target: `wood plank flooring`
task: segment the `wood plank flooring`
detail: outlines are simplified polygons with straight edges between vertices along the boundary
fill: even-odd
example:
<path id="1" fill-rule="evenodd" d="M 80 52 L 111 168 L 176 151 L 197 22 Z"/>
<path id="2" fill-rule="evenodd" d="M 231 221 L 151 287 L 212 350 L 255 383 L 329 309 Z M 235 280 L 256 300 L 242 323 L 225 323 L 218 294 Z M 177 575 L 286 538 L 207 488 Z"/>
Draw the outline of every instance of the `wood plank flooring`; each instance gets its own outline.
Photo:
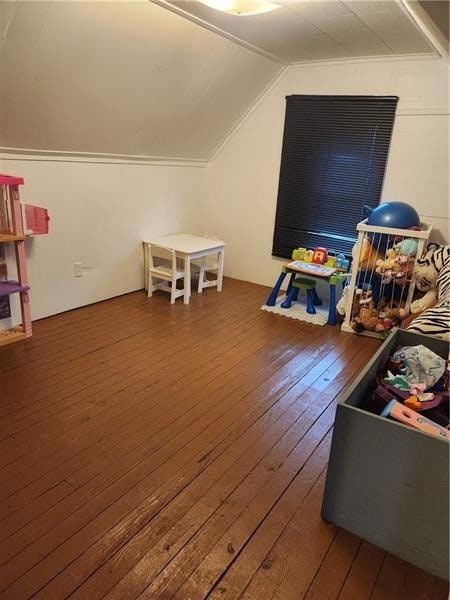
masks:
<path id="1" fill-rule="evenodd" d="M 190 305 L 171 304 L 163 292 L 148 300 L 143 290 L 34 323 L 34 337 L 0 349 L 0 599 L 110 599 L 147 598 L 152 600 L 313 599 L 445 599 L 448 592 L 446 583 L 321 520 L 320 510 L 337 394 L 367 362 L 380 343 L 375 340 L 343 333 L 338 328 L 314 326 L 260 311 L 269 289 L 227 278 L 222 294 L 212 289 L 193 295 Z"/>

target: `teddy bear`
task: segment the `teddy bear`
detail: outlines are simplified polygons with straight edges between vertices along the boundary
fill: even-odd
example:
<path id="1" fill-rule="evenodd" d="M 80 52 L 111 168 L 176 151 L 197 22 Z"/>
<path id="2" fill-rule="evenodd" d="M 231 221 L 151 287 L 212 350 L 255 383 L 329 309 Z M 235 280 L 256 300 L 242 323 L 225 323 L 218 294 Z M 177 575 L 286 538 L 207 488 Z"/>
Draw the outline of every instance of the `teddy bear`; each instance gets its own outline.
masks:
<path id="1" fill-rule="evenodd" d="M 387 248 L 384 259 L 378 259 L 375 264 L 377 273 L 381 273 L 387 269 L 393 269 L 396 265 L 397 253 L 394 248 Z"/>
<path id="2" fill-rule="evenodd" d="M 363 330 L 379 332 L 385 332 L 385 326 L 380 318 L 376 309 L 370 306 L 362 306 L 360 309 L 358 314 L 352 319 L 351 325 L 355 332 L 359 333 L 363 331 Z"/>
<path id="3" fill-rule="evenodd" d="M 378 311 L 374 307 L 372 292 L 369 288 L 367 291 L 360 288 L 355 291 L 353 299 L 351 314 L 353 315 L 351 326 L 358 334 L 364 330 L 380 332 L 384 331 L 384 327 L 378 315 Z"/>
<path id="4" fill-rule="evenodd" d="M 355 316 L 352 322 L 352 326 L 355 331 L 358 332 L 365 330 L 378 332 L 378 333 L 387 331 L 400 324 L 402 320 L 406 317 L 407 312 L 404 308 L 398 307 L 386 308 L 379 312 L 372 306 L 362 306 L 359 311 L 359 314 Z"/>
<path id="5" fill-rule="evenodd" d="M 385 299 L 380 300 L 376 305 L 373 298 L 372 290 L 357 289 L 353 298 L 352 311 L 353 318 L 351 324 L 352 328 L 357 332 L 365 330 L 379 333 L 387 331 L 400 324 L 402 320 L 406 317 L 407 312 L 404 308 L 387 304 Z"/>

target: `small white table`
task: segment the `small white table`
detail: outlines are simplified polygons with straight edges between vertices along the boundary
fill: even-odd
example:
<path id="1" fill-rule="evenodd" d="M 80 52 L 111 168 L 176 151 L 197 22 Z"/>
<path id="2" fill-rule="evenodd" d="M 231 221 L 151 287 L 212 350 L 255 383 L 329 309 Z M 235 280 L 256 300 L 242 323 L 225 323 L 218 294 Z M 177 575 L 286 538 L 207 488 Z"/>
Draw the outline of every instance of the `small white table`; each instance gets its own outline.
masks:
<path id="1" fill-rule="evenodd" d="M 213 254 L 218 254 L 217 292 L 222 290 L 224 262 L 224 252 L 225 242 L 220 240 L 215 240 L 200 236 L 184 233 L 178 233 L 152 238 L 144 241 L 144 249 L 145 269 L 147 268 L 148 260 L 148 245 L 153 244 L 162 246 L 176 251 L 176 256 L 184 261 L 184 304 L 188 304 L 191 293 L 191 261 L 200 258 Z"/>

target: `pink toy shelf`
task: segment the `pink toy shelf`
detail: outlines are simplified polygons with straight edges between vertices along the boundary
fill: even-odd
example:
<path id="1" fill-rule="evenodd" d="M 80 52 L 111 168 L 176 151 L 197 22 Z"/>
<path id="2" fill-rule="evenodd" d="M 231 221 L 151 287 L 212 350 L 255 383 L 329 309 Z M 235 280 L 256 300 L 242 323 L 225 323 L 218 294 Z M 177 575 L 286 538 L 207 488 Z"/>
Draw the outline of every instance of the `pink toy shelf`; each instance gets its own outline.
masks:
<path id="1" fill-rule="evenodd" d="M 12 280 L 0 281 L 0 297 L 9 296 L 13 294 L 18 294 L 20 299 L 21 315 L 22 322 L 20 326 L 5 330 L 0 329 L 0 346 L 31 336 L 32 330 L 30 308 L 28 292 L 30 288 L 28 284 L 25 248 L 25 235 L 48 233 L 48 215 L 46 210 L 35 206 L 21 204 L 19 193 L 19 186 L 24 184 L 24 178 L 0 174 L 0 244 L 10 243 L 14 245 L 17 274 L 17 282 Z M 1 278 L 6 280 L 6 265 L 2 264 Z"/>
<path id="2" fill-rule="evenodd" d="M 8 295 L 14 293 L 22 292 L 26 292 L 30 289 L 28 285 L 22 285 L 16 281 L 4 281 L 0 283 L 0 296 Z"/>

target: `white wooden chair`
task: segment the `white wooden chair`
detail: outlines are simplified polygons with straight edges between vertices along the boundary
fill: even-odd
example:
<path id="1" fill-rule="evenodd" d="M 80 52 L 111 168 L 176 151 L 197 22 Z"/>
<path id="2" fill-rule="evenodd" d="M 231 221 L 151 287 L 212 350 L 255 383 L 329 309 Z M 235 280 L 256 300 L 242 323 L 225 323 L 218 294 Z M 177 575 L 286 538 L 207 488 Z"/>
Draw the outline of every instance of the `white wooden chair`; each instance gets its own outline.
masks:
<path id="1" fill-rule="evenodd" d="M 175 250 L 170 249 L 153 244 L 147 244 L 147 257 L 148 261 L 147 270 L 147 289 L 148 297 L 152 296 L 153 292 L 159 289 L 170 293 L 171 297 L 171 304 L 175 303 L 176 298 L 184 295 L 184 289 L 177 289 L 177 281 L 184 278 L 184 271 L 178 268 Z"/>
<path id="2" fill-rule="evenodd" d="M 219 292 L 221 289 L 221 283 L 222 277 L 220 273 L 220 253 L 219 252 L 191 261 L 198 276 L 198 293 L 202 293 L 205 288 L 217 286 Z M 207 278 L 207 273 L 213 273 L 212 278 Z"/>

